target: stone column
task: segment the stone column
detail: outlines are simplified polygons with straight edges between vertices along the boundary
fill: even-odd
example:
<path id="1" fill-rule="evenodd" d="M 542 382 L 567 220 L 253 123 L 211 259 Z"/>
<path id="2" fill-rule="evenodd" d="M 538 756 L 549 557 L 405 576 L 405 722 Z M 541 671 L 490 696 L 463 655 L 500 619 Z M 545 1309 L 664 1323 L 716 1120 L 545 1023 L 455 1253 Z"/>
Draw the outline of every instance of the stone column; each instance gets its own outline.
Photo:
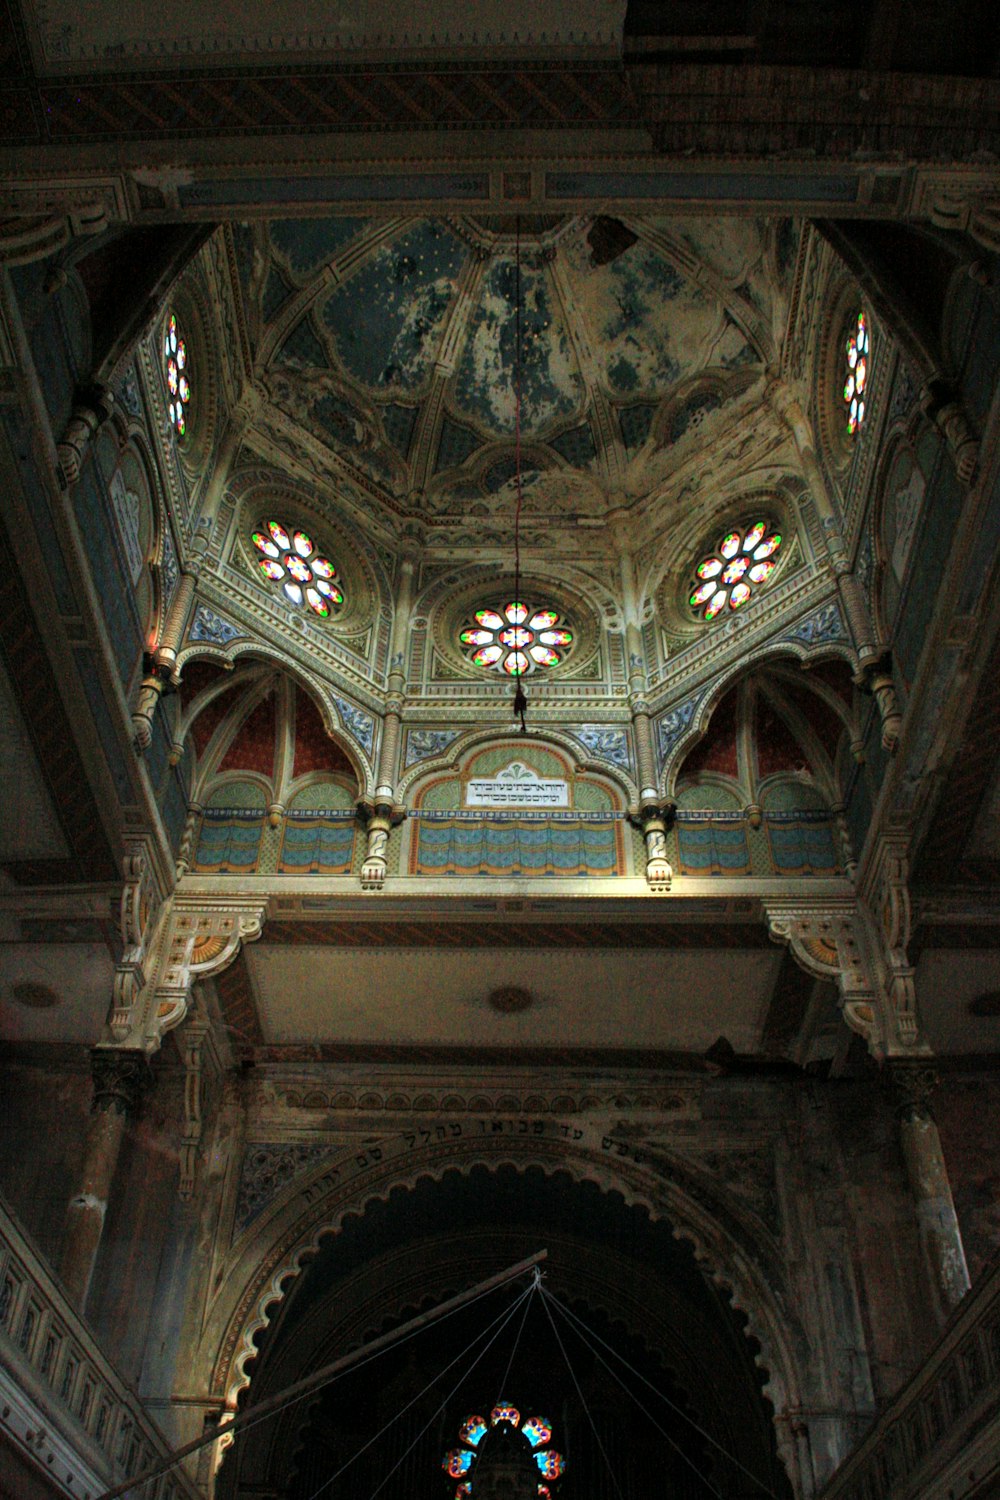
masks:
<path id="1" fill-rule="evenodd" d="M 110 1193 L 127 1121 L 135 1117 L 151 1077 L 147 1056 L 142 1051 L 99 1047 L 92 1051 L 93 1094 L 79 1189 L 69 1203 L 61 1253 L 59 1272 L 69 1297 L 82 1313 L 85 1307 L 102 1234 Z"/>
<path id="2" fill-rule="evenodd" d="M 929 1101 L 939 1077 L 927 1059 L 893 1059 L 888 1062 L 891 1087 L 900 1128 L 901 1144 L 916 1208 L 920 1243 L 933 1290 L 938 1318 L 942 1323 L 971 1286 L 966 1259 L 938 1130 Z"/>

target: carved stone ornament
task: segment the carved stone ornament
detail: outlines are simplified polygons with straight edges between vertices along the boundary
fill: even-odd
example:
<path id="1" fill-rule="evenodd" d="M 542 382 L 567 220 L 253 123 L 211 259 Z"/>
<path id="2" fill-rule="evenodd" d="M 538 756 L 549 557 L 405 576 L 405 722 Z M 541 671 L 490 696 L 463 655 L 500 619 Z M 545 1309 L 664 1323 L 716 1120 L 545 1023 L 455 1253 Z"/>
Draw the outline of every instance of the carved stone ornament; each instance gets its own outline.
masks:
<path id="1" fill-rule="evenodd" d="M 361 874 L 362 890 L 375 891 L 382 889 L 388 868 L 387 852 L 390 829 L 405 820 L 405 807 L 379 803 L 360 802 L 358 806 L 358 814 L 367 827 L 367 847 Z"/>
<path id="2" fill-rule="evenodd" d="M 116 968 L 115 993 L 108 1025 L 112 1038 L 119 1044 L 129 1043 L 151 1053 L 159 1047 L 164 1033 L 178 1024 L 188 1011 L 192 981 L 219 972 L 235 958 L 242 944 L 260 937 L 266 903 L 260 898 L 233 896 L 203 909 L 192 909 L 171 898 L 162 905 L 153 922 L 147 924 L 148 937 Z"/>
<path id="3" fill-rule="evenodd" d="M 91 1109 L 94 1113 L 112 1111 L 133 1119 L 139 1114 L 143 1097 L 152 1085 L 153 1079 L 147 1055 L 140 1050 L 97 1047 L 91 1051 L 91 1065 L 93 1081 L 93 1093 Z"/>

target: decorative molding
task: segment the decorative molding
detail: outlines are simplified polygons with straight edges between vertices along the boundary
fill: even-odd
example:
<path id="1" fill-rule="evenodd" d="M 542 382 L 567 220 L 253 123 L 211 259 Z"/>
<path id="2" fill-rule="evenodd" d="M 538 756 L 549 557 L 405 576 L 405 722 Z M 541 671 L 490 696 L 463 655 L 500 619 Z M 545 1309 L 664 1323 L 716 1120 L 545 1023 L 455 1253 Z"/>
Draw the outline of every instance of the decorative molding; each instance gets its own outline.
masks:
<path id="1" fill-rule="evenodd" d="M 183 1021 L 190 1003 L 192 981 L 217 973 L 234 959 L 242 944 L 260 937 L 266 906 L 266 896 L 227 895 L 196 908 L 178 902 L 176 894 L 163 903 L 154 921 L 146 924 L 143 944 L 134 951 L 121 985 L 116 975 L 115 997 L 108 1024 L 111 1042 L 119 1048 L 154 1052 L 160 1045 L 164 1033 Z"/>

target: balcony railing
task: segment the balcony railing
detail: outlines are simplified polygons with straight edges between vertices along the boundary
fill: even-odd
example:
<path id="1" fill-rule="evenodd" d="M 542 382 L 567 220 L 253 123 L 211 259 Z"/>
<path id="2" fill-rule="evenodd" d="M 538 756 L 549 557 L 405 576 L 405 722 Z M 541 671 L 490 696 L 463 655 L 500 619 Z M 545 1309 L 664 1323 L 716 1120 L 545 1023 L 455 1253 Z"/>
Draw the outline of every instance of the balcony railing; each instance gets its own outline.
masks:
<path id="1" fill-rule="evenodd" d="M 997 1495 L 1000 1482 L 1000 1260 L 998 1256 L 956 1309 L 928 1357 L 821 1492 L 819 1500 L 956 1500 Z"/>
<path id="2" fill-rule="evenodd" d="M 0 1194 L 0 1438 L 42 1472 L 55 1489 L 77 1500 L 91 1500 L 170 1451 L 166 1440 L 98 1344 L 91 1330 L 69 1303 L 62 1288 Z M 201 1500 L 201 1490 L 182 1469 L 176 1468 L 142 1490 L 142 1500 Z"/>

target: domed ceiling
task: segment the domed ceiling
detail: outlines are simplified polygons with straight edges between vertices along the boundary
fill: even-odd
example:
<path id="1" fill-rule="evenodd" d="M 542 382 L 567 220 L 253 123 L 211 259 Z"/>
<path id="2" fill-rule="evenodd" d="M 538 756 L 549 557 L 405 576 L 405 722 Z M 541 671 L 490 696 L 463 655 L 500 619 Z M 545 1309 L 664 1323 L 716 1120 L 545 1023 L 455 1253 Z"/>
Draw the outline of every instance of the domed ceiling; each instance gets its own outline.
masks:
<path id="1" fill-rule="evenodd" d="M 488 219 L 314 219 L 234 227 L 233 243 L 256 375 L 268 398 L 264 427 L 279 446 L 300 444 L 346 485 L 354 477 L 398 516 L 415 515 L 440 526 L 510 514 L 516 461 L 518 304 L 520 300 L 520 422 L 525 513 L 534 517 L 597 518 L 668 490 L 697 437 L 699 451 L 738 416 L 760 411 L 761 378 L 778 360 L 799 227 L 789 221 L 725 219 L 500 218 Z"/>

